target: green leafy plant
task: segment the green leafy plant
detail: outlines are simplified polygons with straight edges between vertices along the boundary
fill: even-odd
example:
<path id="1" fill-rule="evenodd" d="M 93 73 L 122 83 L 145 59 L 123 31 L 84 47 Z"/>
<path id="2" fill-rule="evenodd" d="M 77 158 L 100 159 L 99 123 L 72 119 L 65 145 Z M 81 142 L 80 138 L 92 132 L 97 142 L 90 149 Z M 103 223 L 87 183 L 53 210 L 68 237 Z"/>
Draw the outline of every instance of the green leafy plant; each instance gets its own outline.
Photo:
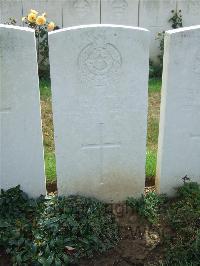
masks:
<path id="1" fill-rule="evenodd" d="M 16 25 L 17 22 L 14 18 L 10 17 L 7 22 L 6 22 L 3 24 L 10 25 Z"/>
<path id="2" fill-rule="evenodd" d="M 159 218 L 159 209 L 162 203 L 164 202 L 165 198 L 162 194 L 161 196 L 158 195 L 154 192 L 150 192 L 145 195 L 143 195 L 138 199 L 132 198 L 128 198 L 127 203 L 127 205 L 134 209 L 135 210 L 143 217 L 147 219 L 150 223 L 155 224 L 158 222 Z"/>
<path id="3" fill-rule="evenodd" d="M 172 13 L 172 17 L 168 20 L 171 24 L 172 28 L 175 29 L 182 27 L 183 27 L 182 18 L 181 10 L 172 10 L 171 13 Z"/>
<path id="4" fill-rule="evenodd" d="M 67 265 L 71 263 L 77 262 L 80 257 L 92 257 L 94 253 L 101 253 L 114 246 L 118 241 L 118 229 L 111 212 L 107 205 L 100 202 L 98 200 L 75 196 L 67 197 L 51 197 L 48 199 L 40 198 L 36 200 L 30 199 L 18 187 L 6 191 L 2 191 L 0 198 L 0 247 L 4 248 L 8 254 L 11 254 L 13 265 Z"/>
<path id="5" fill-rule="evenodd" d="M 168 21 L 171 25 L 172 29 L 176 29 L 182 27 L 183 27 L 182 18 L 181 10 L 171 10 L 172 15 L 169 19 Z M 163 64 L 164 46 L 164 41 L 165 31 L 161 31 L 163 32 L 159 32 L 156 38 L 159 42 L 159 44 L 160 54 L 158 55 L 159 63 L 159 67 L 161 70 L 161 74 L 162 72 Z"/>
<path id="6" fill-rule="evenodd" d="M 159 65 L 161 64 L 154 64 L 154 63 L 150 58 L 149 63 L 149 77 L 152 78 L 160 78 L 162 74 L 162 66 Z"/>
<path id="7" fill-rule="evenodd" d="M 159 32 L 156 39 L 159 41 L 159 46 L 160 54 L 158 55 L 159 63 L 159 68 L 162 69 L 163 67 L 163 63 L 164 47 L 164 41 L 165 31 L 161 31 L 163 32 Z M 162 74 L 162 71 L 161 72 Z"/>
<path id="8" fill-rule="evenodd" d="M 185 182 L 183 186 L 177 189 L 177 197 L 175 201 L 171 203 L 168 209 L 166 218 L 173 231 L 173 236 L 164 244 L 168 247 L 166 259 L 166 265 L 180 265 L 200 265 L 200 185 L 196 183 L 192 182 Z"/>

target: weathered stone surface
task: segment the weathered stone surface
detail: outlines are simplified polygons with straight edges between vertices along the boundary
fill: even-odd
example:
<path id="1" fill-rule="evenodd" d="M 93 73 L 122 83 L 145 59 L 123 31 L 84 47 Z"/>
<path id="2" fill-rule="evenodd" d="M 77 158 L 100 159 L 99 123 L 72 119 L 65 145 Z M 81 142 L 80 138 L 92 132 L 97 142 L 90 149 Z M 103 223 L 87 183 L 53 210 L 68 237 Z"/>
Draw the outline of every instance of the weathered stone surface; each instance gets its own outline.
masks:
<path id="1" fill-rule="evenodd" d="M 123 200 L 130 196 L 138 196 L 143 193 L 145 180 L 145 160 L 146 146 L 148 67 L 149 35 L 146 29 L 109 25 L 94 25 L 86 27 L 73 27 L 49 33 L 51 75 L 52 87 L 56 153 L 58 190 L 59 194 L 82 194 L 88 196 L 94 196 L 102 200 L 118 202 Z"/>
<path id="2" fill-rule="evenodd" d="M 63 27 L 67 27 L 80 25 L 93 24 L 99 24 L 100 22 L 100 0 L 69 0 L 64 3 L 63 10 Z"/>
<path id="3" fill-rule="evenodd" d="M 0 24 L 8 23 L 10 18 L 15 19 L 17 23 L 17 25 L 21 26 L 22 24 L 22 19 L 21 21 L 22 15 L 22 0 L 15 1 L 15 3 L 13 3 L 13 1 L 4 0 L 0 0 Z"/>
<path id="4" fill-rule="evenodd" d="M 198 0 L 189 0 L 191 1 L 185 0 L 177 0 L 177 9 L 180 10 L 181 10 L 183 22 L 183 26 L 187 27 L 185 26 L 199 25 L 200 11 L 200 1 Z"/>
<path id="5" fill-rule="evenodd" d="M 104 24 L 114 24 L 123 25 L 138 26 L 138 9 L 139 1 L 137 0 L 105 0 L 101 2 L 101 23 Z"/>
<path id="6" fill-rule="evenodd" d="M 20 184 L 22 189 L 30 195 L 34 197 L 46 193 L 45 184 L 43 154 L 42 138 L 40 112 L 39 93 L 39 85 L 37 71 L 37 64 L 34 31 L 27 28 L 23 28 L 10 26 L 0 25 L 0 187 L 6 189 Z"/>
<path id="7" fill-rule="evenodd" d="M 170 195 L 174 194 L 174 188 L 182 184 L 181 178 L 187 175 L 194 181 L 200 182 L 200 45 L 200 25 L 176 30 L 167 31 L 165 39 L 165 48 L 162 91 L 160 126 L 157 171 L 157 190 L 162 193 L 166 193 Z"/>
<path id="8" fill-rule="evenodd" d="M 150 32 L 151 39 L 150 44 L 150 55 L 154 62 L 158 61 L 158 56 L 160 53 L 160 49 L 159 47 L 160 43 L 159 39 L 157 39 L 159 31 L 160 32 L 162 32 L 166 30 L 170 30 L 171 29 L 171 25 L 169 22 L 169 20 L 172 15 L 171 11 L 176 9 L 176 0 L 166 0 L 162 1 L 148 0 L 140 0 L 139 7 L 139 27 L 143 27 L 148 29 Z"/>

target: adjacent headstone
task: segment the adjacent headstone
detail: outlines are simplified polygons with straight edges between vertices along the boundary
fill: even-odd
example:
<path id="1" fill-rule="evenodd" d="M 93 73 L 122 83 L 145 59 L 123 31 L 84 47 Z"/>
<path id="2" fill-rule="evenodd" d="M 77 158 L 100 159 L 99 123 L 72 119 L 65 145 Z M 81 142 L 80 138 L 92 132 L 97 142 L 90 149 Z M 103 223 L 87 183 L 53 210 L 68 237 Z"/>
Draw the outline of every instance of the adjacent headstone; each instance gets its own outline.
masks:
<path id="1" fill-rule="evenodd" d="M 106 23 L 109 24 L 128 25 L 133 26 L 138 26 L 138 16 L 139 4 L 139 0 L 105 0 L 101 2 L 101 23 L 104 24 Z"/>
<path id="2" fill-rule="evenodd" d="M 192 181 L 200 182 L 200 45 L 200 26 L 192 26 L 194 27 L 183 28 L 176 30 L 167 31 L 165 38 L 165 49 L 164 60 L 163 79 L 161 105 L 160 127 L 158 152 L 157 175 L 156 185 L 158 191 L 172 195 L 176 191 L 173 189 L 183 183 L 182 177 L 186 176 L 190 177 Z"/>
<path id="3" fill-rule="evenodd" d="M 146 29 L 109 25 L 93 25 L 69 28 L 50 33 L 49 37 L 52 92 L 56 152 L 58 193 L 62 195 L 81 194 L 87 196 L 93 196 L 108 202 L 120 202 L 130 196 L 139 196 L 144 191 L 147 117 L 148 68 L 149 52 L 149 33 Z"/>
<path id="4" fill-rule="evenodd" d="M 156 0 L 140 0 L 139 5 L 139 27 L 143 27 L 147 28 L 150 32 L 151 36 L 150 49 L 150 53 L 151 59 L 155 62 L 159 61 L 158 60 L 158 56 L 160 53 L 160 41 L 158 38 L 158 33 L 166 30 L 170 30 L 171 29 L 171 25 L 169 22 L 169 18 L 173 15 L 171 11 L 176 9 L 176 0 L 166 0 L 162 1 Z"/>
<path id="5" fill-rule="evenodd" d="M 21 26 L 22 24 L 22 0 L 15 1 L 14 4 L 12 0 L 0 0 L 0 24 L 8 23 L 10 22 L 10 18 L 15 20 L 17 24 Z"/>
<path id="6" fill-rule="evenodd" d="M 0 188 L 7 189 L 19 185 L 30 196 L 35 197 L 46 193 L 44 171 L 43 150 L 42 139 L 39 94 L 39 85 L 37 71 L 36 47 L 35 40 L 34 31 L 28 28 L 0 25 Z"/>
<path id="7" fill-rule="evenodd" d="M 63 10 L 63 27 L 66 27 L 90 24 L 99 24 L 100 22 L 100 0 L 69 0 L 65 2 L 64 1 Z"/>
<path id="8" fill-rule="evenodd" d="M 200 1 L 198 0 L 177 0 L 177 10 L 181 10 L 182 15 L 183 25 L 186 26 L 198 25 L 200 24 L 199 19 L 200 21 Z"/>

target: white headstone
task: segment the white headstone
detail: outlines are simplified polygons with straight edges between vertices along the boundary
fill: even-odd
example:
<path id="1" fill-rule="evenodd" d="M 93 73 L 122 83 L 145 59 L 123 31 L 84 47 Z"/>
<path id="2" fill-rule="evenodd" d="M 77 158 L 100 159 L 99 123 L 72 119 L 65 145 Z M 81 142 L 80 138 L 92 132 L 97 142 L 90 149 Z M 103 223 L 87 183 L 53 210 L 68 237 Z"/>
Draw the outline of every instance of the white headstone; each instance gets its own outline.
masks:
<path id="1" fill-rule="evenodd" d="M 0 0 L 0 24 L 8 23 L 10 18 L 15 19 L 17 23 L 17 25 L 22 25 L 22 9 L 23 11 L 22 4 L 22 0 L 15 1 L 9 0 Z"/>
<path id="2" fill-rule="evenodd" d="M 176 30 L 167 31 L 165 38 L 165 48 L 162 92 L 159 142 L 158 153 L 157 174 L 156 185 L 159 192 L 171 195 L 175 192 L 173 188 L 183 184 L 181 178 L 187 175 L 194 181 L 200 182 L 200 45 L 200 26 L 192 26 L 194 27 L 183 28 Z"/>
<path id="3" fill-rule="evenodd" d="M 63 6 L 63 27 L 77 26 L 78 25 L 95 24 L 100 23 L 100 0 L 67 0 Z"/>
<path id="4" fill-rule="evenodd" d="M 189 0 L 191 1 L 185 0 L 177 0 L 177 9 L 180 10 L 181 10 L 183 22 L 183 26 L 187 26 L 198 25 L 200 24 L 200 1 L 198 0 Z"/>
<path id="5" fill-rule="evenodd" d="M 36 47 L 35 40 L 34 31 L 28 28 L 0 25 L 0 187 L 6 189 L 20 184 L 22 189 L 31 196 L 35 197 L 46 193 L 44 172 L 43 151 L 41 126 L 39 94 L 39 85 L 37 71 Z"/>
<path id="6" fill-rule="evenodd" d="M 134 26 L 138 26 L 138 18 L 139 0 L 103 0 L 101 3 L 101 23 L 103 24 L 107 23 L 111 24 L 126 25 Z"/>
<path id="7" fill-rule="evenodd" d="M 129 196 L 140 196 L 144 189 L 145 175 L 146 136 L 147 118 L 147 101 L 149 46 L 149 33 L 146 29 L 109 25 L 93 25 L 87 26 L 68 28 L 49 34 L 51 76 L 52 87 L 56 153 L 58 194 L 82 194 L 88 196 L 93 196 L 109 202 L 118 202 L 124 200 Z"/>
<path id="8" fill-rule="evenodd" d="M 174 14 L 171 13 L 172 10 L 176 10 L 176 0 L 140 0 L 139 7 L 139 27 L 143 27 L 147 28 L 150 32 L 151 36 L 150 48 L 150 52 L 151 60 L 152 58 L 155 62 L 158 61 L 158 56 L 160 53 L 160 49 L 159 47 L 160 43 L 159 39 L 157 39 L 159 31 L 160 32 L 162 32 L 166 30 L 170 30 L 171 29 L 171 25 L 169 22 L 170 17 Z"/>

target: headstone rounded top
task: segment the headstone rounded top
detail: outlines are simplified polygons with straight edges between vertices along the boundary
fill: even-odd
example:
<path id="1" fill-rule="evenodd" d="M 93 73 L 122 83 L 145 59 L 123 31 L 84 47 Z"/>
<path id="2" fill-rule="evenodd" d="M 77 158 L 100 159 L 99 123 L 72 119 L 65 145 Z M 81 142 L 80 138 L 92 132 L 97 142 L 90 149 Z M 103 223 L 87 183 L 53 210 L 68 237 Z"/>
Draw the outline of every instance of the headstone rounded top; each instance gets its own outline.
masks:
<path id="1" fill-rule="evenodd" d="M 22 31 L 33 32 L 34 34 L 35 30 L 32 29 L 27 27 L 16 26 L 12 25 L 0 24 L 0 28 L 10 29 Z"/>
<path id="2" fill-rule="evenodd" d="M 191 31 L 196 30 L 200 30 L 200 25 L 194 25 L 196 26 L 184 27 L 180 28 L 166 31 L 165 33 L 168 35 L 170 35 L 184 32 L 184 33 L 193 30 Z"/>
<path id="3" fill-rule="evenodd" d="M 92 28 L 120 28 L 125 29 L 129 30 L 128 29 L 132 30 L 139 31 L 149 32 L 149 30 L 145 29 L 145 28 L 129 26 L 124 25 L 108 24 L 91 24 L 89 25 L 81 25 L 77 26 L 69 27 L 54 31 L 50 32 L 49 31 L 49 35 L 51 35 L 67 31 L 76 30 Z"/>

